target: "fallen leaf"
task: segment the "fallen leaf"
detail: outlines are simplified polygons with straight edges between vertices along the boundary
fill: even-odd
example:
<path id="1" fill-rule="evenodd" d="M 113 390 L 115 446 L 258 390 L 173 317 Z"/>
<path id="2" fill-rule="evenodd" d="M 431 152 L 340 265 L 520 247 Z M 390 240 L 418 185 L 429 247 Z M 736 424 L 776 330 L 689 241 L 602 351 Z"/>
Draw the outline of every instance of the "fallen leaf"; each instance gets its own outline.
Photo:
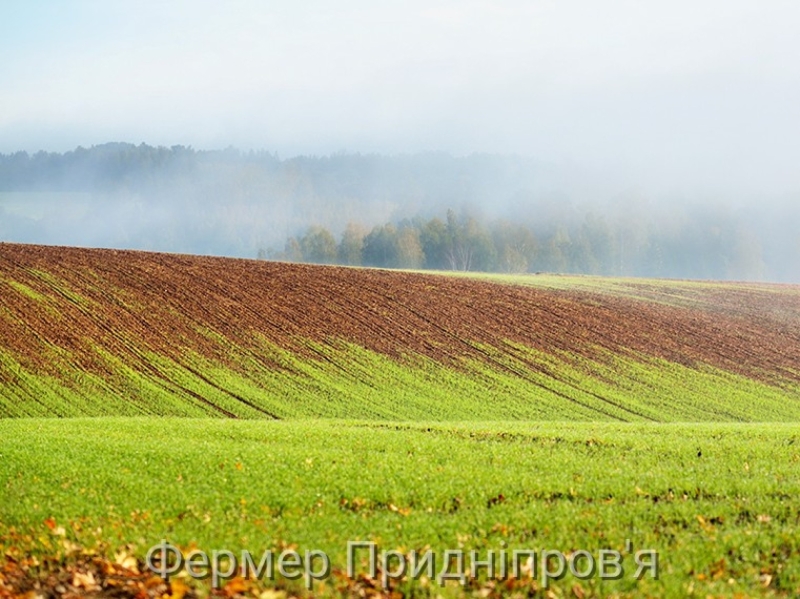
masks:
<path id="1" fill-rule="evenodd" d="M 75 572 L 71 584 L 77 588 L 82 588 L 88 591 L 98 590 L 99 586 L 96 582 L 92 572 L 85 573 Z"/>

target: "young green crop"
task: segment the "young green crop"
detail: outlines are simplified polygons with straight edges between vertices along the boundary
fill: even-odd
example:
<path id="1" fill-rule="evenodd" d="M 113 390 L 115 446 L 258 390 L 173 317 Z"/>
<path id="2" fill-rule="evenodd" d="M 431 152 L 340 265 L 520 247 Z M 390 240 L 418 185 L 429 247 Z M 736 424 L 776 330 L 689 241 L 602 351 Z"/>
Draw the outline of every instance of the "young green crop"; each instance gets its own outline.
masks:
<path id="1" fill-rule="evenodd" d="M 179 362 L 148 351 L 125 360 L 98 347 L 94 350 L 112 375 L 103 377 L 73 369 L 67 351 L 51 351 L 50 364 L 64 373 L 59 377 L 33 373 L 0 349 L 0 417 L 152 415 L 198 417 L 221 416 L 251 419 L 314 417 L 389 420 L 507 420 L 511 419 L 574 421 L 800 421 L 800 387 L 771 385 L 707 366 L 692 368 L 650 357 L 604 353 L 597 349 L 598 359 L 590 360 L 571 355 L 539 351 L 507 341 L 504 348 L 480 347 L 487 360 L 464 360 L 452 366 L 418 356 L 396 359 L 333 339 L 326 344 L 304 342 L 312 358 L 265 342 L 259 354 L 230 345 L 228 360 L 235 366 L 224 366 L 187 351 Z"/>
<path id="2" fill-rule="evenodd" d="M 0 420 L 0 537 L 6 551 L 13 545 L 45 556 L 63 551 L 63 537 L 51 533 L 42 523 L 52 517 L 70 541 L 90 546 L 102 541 L 109 551 L 132 542 L 138 555 L 163 538 L 182 547 L 260 551 L 291 546 L 326 551 L 337 566 L 343 566 L 347 540 L 372 540 L 383 549 L 502 549 L 623 549 L 628 539 L 635 549 L 656 549 L 660 555 L 660 579 L 579 582 L 587 593 L 605 596 L 613 592 L 655 596 L 758 595 L 794 596 L 800 589 L 800 540 L 795 533 L 800 513 L 800 429 L 797 425 L 534 423 L 445 424 L 298 420 L 287 422 L 140 418 L 136 419 Z M 556 587 L 568 592 L 577 581 L 568 575 Z"/>

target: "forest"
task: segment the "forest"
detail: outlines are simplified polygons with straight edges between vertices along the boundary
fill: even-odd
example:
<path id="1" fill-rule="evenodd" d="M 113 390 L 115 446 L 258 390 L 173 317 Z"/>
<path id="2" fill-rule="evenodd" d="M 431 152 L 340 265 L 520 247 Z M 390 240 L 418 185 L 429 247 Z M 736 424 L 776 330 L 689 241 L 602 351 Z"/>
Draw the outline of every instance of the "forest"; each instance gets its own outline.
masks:
<path id="1" fill-rule="evenodd" d="M 120 248 L 308 262 L 400 268 L 513 272 L 554 272 L 683 278 L 800 281 L 800 240 L 791 224 L 800 221 L 799 198 L 757 198 L 697 197 L 684 193 L 655 195 L 571 166 L 555 165 L 515 155 L 475 154 L 461 157 L 440 153 L 389 155 L 346 153 L 285 158 L 266 151 L 198 150 L 186 146 L 156 147 L 145 144 L 109 143 L 60 153 L 48 152 L 0 154 L 0 241 Z"/>

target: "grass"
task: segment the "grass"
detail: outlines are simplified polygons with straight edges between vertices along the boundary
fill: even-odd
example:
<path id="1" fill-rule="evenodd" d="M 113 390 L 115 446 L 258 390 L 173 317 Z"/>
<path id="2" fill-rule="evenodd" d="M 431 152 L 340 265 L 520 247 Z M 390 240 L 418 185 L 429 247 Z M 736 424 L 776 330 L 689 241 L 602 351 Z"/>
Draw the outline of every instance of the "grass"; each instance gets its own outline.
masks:
<path id="1" fill-rule="evenodd" d="M 0 550 L 13 551 L 12 546 L 45 556 L 64 551 L 65 541 L 112 550 L 130 543 L 139 556 L 163 538 L 182 547 L 261 551 L 290 546 L 325 551 L 337 566 L 343 566 L 347 540 L 372 540 L 385 550 L 490 549 L 622 550 L 629 539 L 635 549 L 656 549 L 660 556 L 660 579 L 580 582 L 569 575 L 555 585 L 565 592 L 577 584 L 601 597 L 614 592 L 654 596 L 761 595 L 794 596 L 800 589 L 800 541 L 796 533 L 800 515 L 800 426 L 771 424 L 460 423 L 385 423 L 325 420 L 290 422 L 114 418 L 116 419 L 0 420 Z M 53 535 L 41 524 L 50 517 L 65 529 L 65 537 Z"/>
<path id="2" fill-rule="evenodd" d="M 710 290 L 727 291 L 734 290 L 738 292 L 746 291 L 777 296 L 790 293 L 796 293 L 796 286 L 767 284 L 755 282 L 735 282 L 708 280 L 662 279 L 652 279 L 640 277 L 617 277 L 593 275 L 566 275 L 550 273 L 534 274 L 504 274 L 500 273 L 417 271 L 481 280 L 510 285 L 518 285 L 553 290 L 607 294 L 638 300 L 688 308 L 709 307 L 709 300 L 702 293 Z"/>
<path id="3" fill-rule="evenodd" d="M 46 297 L 32 289 L 32 288 L 25 284 L 14 280 L 8 280 L 10 281 L 5 281 L 10 287 L 19 293 L 33 300 L 38 302 L 42 302 L 46 301 Z"/>
<path id="4" fill-rule="evenodd" d="M 464 360 L 454 366 L 416 356 L 394 359 L 345 342 L 330 340 L 327 344 L 306 342 L 309 358 L 263 341 L 261 351 L 246 351 L 230 345 L 228 359 L 233 366 L 216 363 L 187 350 L 179 362 L 151 352 L 137 352 L 125 358 L 96 347 L 95 353 L 113 376 L 102 377 L 75 369 L 68 351 L 51 351 L 48 364 L 62 376 L 46 376 L 28 370 L 10 355 L 0 351 L 0 417 L 150 415 L 197 417 L 228 416 L 248 419 L 314 417 L 389 420 L 554 420 L 577 421 L 800 421 L 800 389 L 767 384 L 706 366 L 692 368 L 645 356 L 598 353 L 600 359 L 592 361 L 572 355 L 541 352 L 509 341 L 504 349 L 481 347 L 488 361 Z"/>

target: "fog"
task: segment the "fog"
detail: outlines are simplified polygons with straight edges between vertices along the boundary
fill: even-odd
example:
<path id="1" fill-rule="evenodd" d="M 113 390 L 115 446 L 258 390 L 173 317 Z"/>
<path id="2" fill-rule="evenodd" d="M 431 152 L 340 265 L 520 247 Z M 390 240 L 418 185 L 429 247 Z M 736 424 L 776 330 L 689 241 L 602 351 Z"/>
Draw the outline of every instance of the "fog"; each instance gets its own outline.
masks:
<path id="1" fill-rule="evenodd" d="M 430 2 L 228 2 L 194 1 L 119 3 L 78 0 L 74 2 L 7 3 L 0 11 L 0 154 L 66 153 L 114 142 L 190 148 L 200 157 L 194 172 L 170 164 L 169 173 L 120 176 L 113 185 L 97 186 L 109 161 L 66 162 L 81 172 L 53 174 L 39 161 L 32 170 L 47 181 L 19 180 L 9 159 L 0 184 L 0 232 L 3 240 L 105 245 L 254 256 L 258 250 L 281 250 L 286 239 L 319 224 L 339 236 L 348 221 L 359 220 L 367 228 L 418 216 L 443 218 L 448 208 L 481 216 L 482 222 L 522 216 L 532 225 L 545 206 L 554 206 L 580 223 L 588 213 L 612 215 L 632 197 L 643 211 L 641 221 L 694 223 L 723 211 L 747 229 L 767 266 L 746 276 L 794 281 L 800 165 L 800 4 L 793 1 L 698 0 L 660 3 L 630 1 Z M 261 153 L 262 159 L 225 166 L 214 151 L 232 147 Z M 191 242 L 176 237 L 182 217 L 198 212 Z M 286 191 L 292 168 L 309 187 Z M 352 168 L 353 190 L 342 190 L 347 170 Z"/>

